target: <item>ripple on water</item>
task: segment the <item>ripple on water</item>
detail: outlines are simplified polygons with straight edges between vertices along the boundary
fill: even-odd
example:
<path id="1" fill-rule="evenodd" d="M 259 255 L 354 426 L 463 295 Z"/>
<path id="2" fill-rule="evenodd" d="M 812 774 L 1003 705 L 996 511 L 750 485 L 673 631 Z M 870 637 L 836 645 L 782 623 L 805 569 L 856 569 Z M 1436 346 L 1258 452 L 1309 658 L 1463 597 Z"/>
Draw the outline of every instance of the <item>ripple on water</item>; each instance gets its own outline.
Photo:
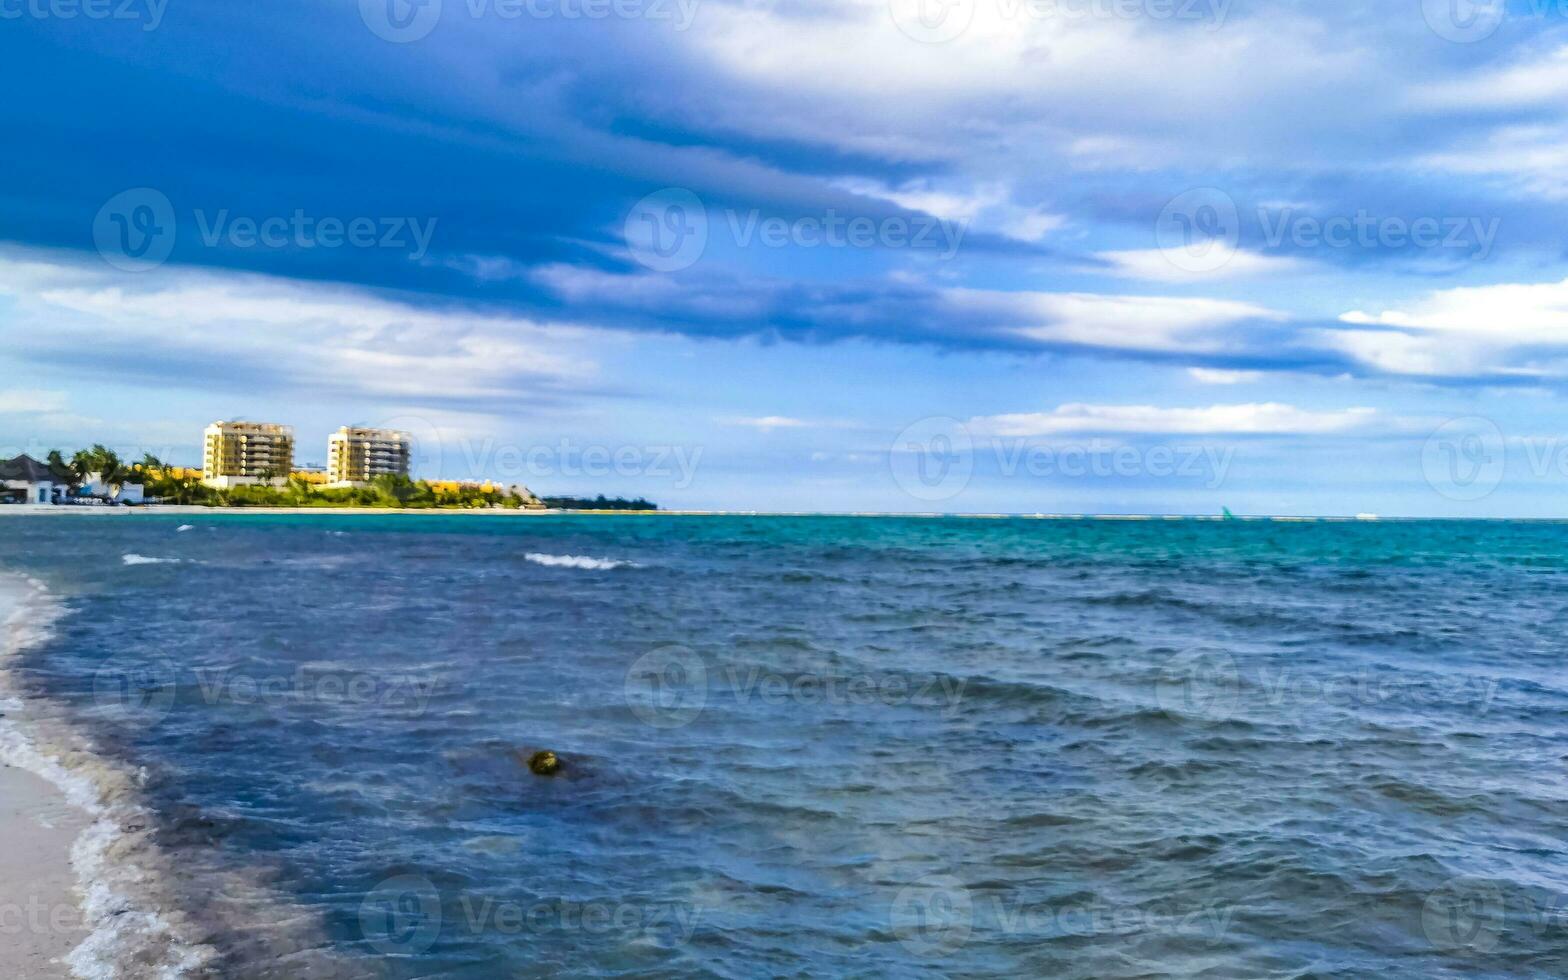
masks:
<path id="1" fill-rule="evenodd" d="M 1568 947 L 1549 910 L 1568 887 L 1562 780 L 1568 700 L 1549 629 L 1563 620 L 1568 529 L 1549 525 L 1302 525 L 904 520 L 355 518 L 349 535 L 326 519 L 213 517 L 214 532 L 176 534 L 173 521 L 25 522 L 0 537 L 0 559 L 69 589 L 69 616 L 18 661 L 17 682 L 84 739 L 79 758 L 130 774 L 123 799 L 146 812 L 145 840 L 173 857 L 160 885 L 226 975 L 280 976 L 714 975 L 1385 976 L 1554 975 Z M 427 944 L 397 950 L 373 924 L 380 902 L 440 920 Z M 649 650 L 682 650 L 670 670 L 639 680 L 633 667 Z M 545 747 L 566 761 L 560 777 L 538 778 L 520 760 Z M 131 678 L 124 657 L 170 669 Z"/>

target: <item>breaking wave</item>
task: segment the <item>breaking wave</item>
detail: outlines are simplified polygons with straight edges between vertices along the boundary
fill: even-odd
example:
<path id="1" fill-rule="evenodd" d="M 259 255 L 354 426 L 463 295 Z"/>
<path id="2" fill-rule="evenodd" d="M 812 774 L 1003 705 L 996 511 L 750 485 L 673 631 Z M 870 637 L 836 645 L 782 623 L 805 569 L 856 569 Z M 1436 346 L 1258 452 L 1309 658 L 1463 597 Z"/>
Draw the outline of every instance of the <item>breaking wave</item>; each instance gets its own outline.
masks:
<path id="1" fill-rule="evenodd" d="M 527 561 L 550 567 L 565 567 L 589 570 L 608 570 L 623 567 L 638 567 L 634 562 L 584 556 L 556 555 L 541 553 L 527 553 L 525 557 Z"/>

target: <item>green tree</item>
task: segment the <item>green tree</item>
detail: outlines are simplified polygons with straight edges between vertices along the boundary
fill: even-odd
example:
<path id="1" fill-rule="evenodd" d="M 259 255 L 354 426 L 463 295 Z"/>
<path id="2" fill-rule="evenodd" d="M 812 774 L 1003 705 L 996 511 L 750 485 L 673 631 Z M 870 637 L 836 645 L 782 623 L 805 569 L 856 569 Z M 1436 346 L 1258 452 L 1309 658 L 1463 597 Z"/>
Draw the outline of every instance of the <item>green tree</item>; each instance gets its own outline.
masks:
<path id="1" fill-rule="evenodd" d="M 371 479 L 369 489 L 374 493 L 377 506 L 392 507 L 402 507 L 414 494 L 414 485 L 408 477 L 388 474 L 382 474 Z"/>
<path id="2" fill-rule="evenodd" d="M 70 463 L 65 460 L 58 448 L 48 452 L 46 463 L 52 475 L 56 478 L 57 482 L 76 482 L 76 475 Z"/>
<path id="3" fill-rule="evenodd" d="M 71 467 L 79 482 L 86 482 L 89 474 L 96 474 L 103 485 L 116 488 L 122 485 L 130 474 L 130 470 L 124 465 L 116 453 L 101 444 L 94 444 L 90 449 L 78 451 L 72 458 Z"/>

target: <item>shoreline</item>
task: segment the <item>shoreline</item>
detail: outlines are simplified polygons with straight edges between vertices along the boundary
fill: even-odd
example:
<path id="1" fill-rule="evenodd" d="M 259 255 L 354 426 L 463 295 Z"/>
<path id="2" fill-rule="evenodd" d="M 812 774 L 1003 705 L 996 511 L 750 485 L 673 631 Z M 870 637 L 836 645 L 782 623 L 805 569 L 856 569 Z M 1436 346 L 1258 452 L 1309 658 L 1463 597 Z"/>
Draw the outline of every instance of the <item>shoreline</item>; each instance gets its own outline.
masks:
<path id="1" fill-rule="evenodd" d="M 41 702 L 20 697 L 11 676 L 9 660 L 47 637 L 64 608 L 42 583 L 23 574 L 0 569 L 0 800 L 0 830 L 9 845 L 0 856 L 0 976 L 39 980 L 120 978 L 129 966 L 143 975 L 177 979 L 210 962 L 217 952 L 202 942 L 201 932 L 178 907 L 169 888 L 171 865 L 153 840 L 152 817 L 140 803 L 135 775 L 98 756 L 90 742 Z"/>
<path id="2" fill-rule="evenodd" d="M 23 703 L 6 693 L 0 720 L 0 834 L 8 843 L 0 852 L 0 911 L 6 920 L 5 939 L 0 945 L 0 975 L 27 980 L 71 977 L 68 958 L 90 935 L 85 923 L 84 898 L 78 884 L 72 849 L 92 825 L 92 814 L 70 799 L 65 789 L 37 770 L 45 768 L 27 734 L 28 721 Z M 26 633 L 30 583 L 0 572 L 0 658 L 12 658 L 33 638 Z"/>
<path id="3" fill-rule="evenodd" d="M 1226 516 L 1203 514 L 947 513 L 943 512 L 678 510 L 447 508 L 221 506 L 162 504 L 99 507 L 62 505 L 22 504 L 0 506 L 0 515 L 35 516 L 66 514 L 130 517 L 161 514 L 188 516 L 226 514 L 301 515 L 313 514 L 334 516 L 377 515 L 476 516 L 534 518 L 573 516 L 680 517 L 859 518 L 1058 521 L 1246 523 L 1359 523 L 1485 520 L 1559 522 L 1568 518 L 1450 518 L 1367 515 L 1272 515 Z"/>
<path id="4" fill-rule="evenodd" d="M 89 936 L 71 857 L 73 845 L 90 826 L 89 815 L 71 804 L 59 788 L 30 771 L 6 763 L 0 770 L 0 829 L 8 845 L 0 851 L 0 912 L 6 920 L 4 943 L 0 943 L 0 975 L 26 980 L 40 980 L 71 977 L 67 959 Z"/>

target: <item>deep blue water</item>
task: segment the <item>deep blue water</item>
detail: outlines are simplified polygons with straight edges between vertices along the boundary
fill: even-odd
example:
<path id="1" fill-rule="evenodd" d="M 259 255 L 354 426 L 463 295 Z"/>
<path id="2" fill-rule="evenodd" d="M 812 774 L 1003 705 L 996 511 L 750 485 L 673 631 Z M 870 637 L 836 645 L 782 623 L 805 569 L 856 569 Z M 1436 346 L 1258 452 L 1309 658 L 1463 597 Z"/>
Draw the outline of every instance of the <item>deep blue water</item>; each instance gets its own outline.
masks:
<path id="1" fill-rule="evenodd" d="M 1561 976 L 1568 972 L 1568 633 L 1568 525 L 1509 523 L 1332 524 L 807 518 L 140 515 L 134 517 L 0 518 L 0 566 L 40 576 L 69 607 L 52 640 L 28 652 L 18 671 L 30 694 L 62 705 L 108 758 L 143 769 L 162 844 L 182 860 L 191 905 L 225 955 L 214 975 L 242 977 L 754 976 L 931 975 L 1085 977 Z M 277 904 L 223 897 L 227 873 L 259 874 Z M 566 761 L 555 778 L 530 774 L 525 759 L 545 747 Z"/>

